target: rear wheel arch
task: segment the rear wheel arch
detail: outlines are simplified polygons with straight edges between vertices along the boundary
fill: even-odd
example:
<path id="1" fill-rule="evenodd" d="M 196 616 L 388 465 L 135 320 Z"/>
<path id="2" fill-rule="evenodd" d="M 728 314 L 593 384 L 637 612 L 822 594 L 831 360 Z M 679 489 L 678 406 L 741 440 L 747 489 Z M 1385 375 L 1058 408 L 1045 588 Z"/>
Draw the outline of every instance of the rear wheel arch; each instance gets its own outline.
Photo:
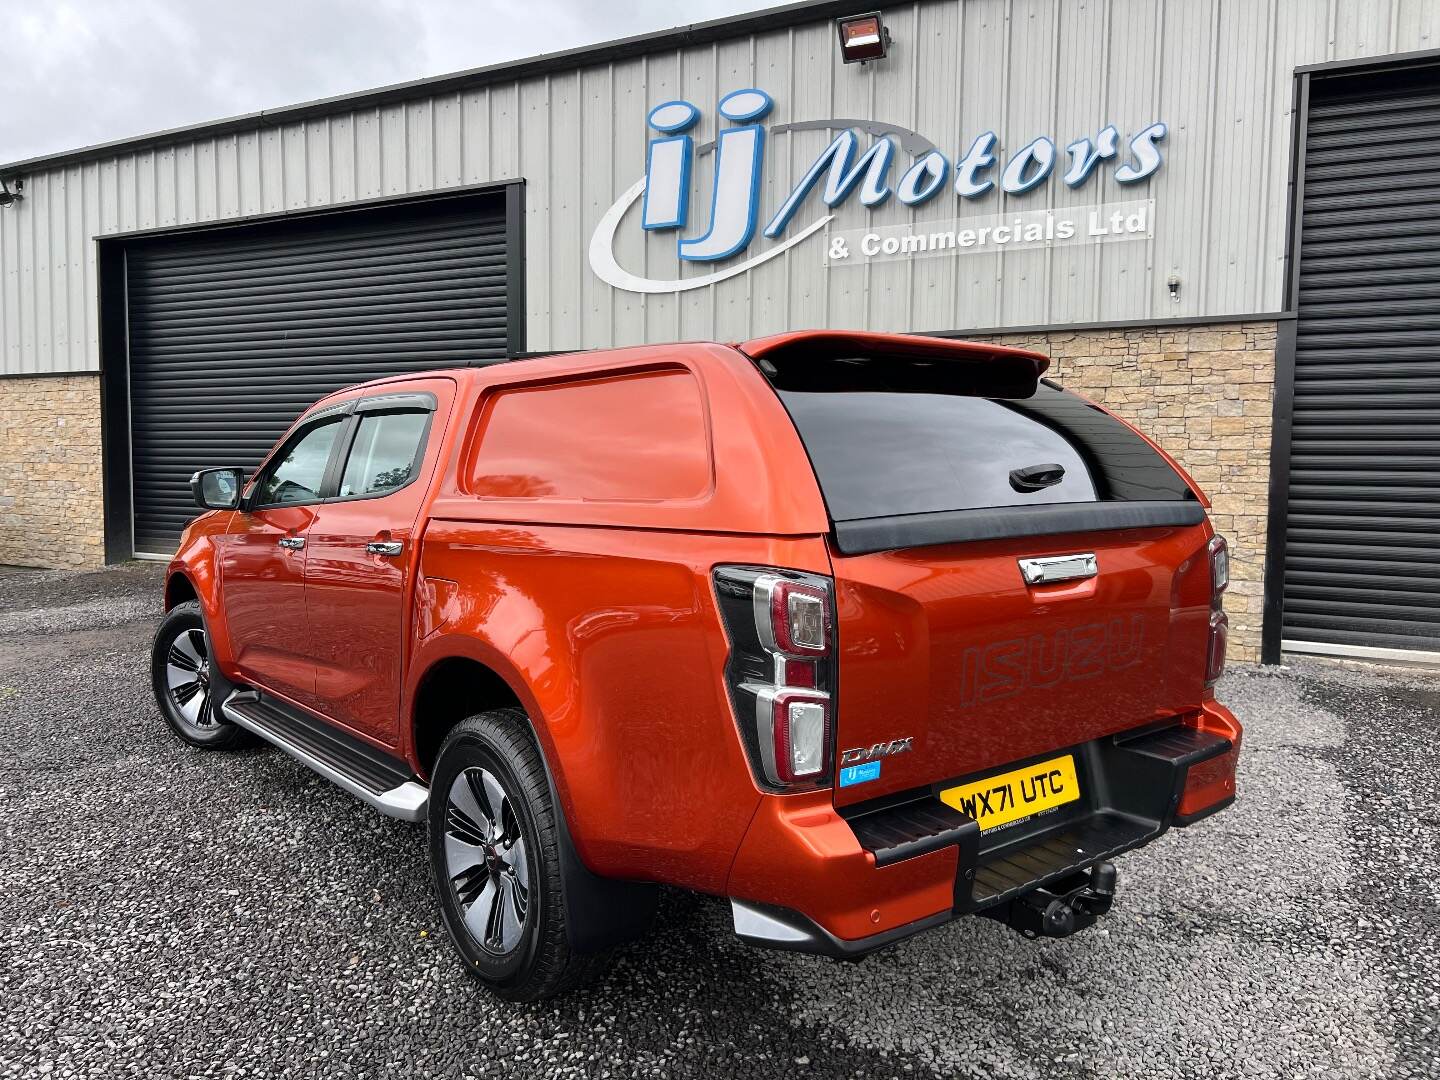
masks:
<path id="1" fill-rule="evenodd" d="M 563 888 L 571 913 L 567 926 L 571 947 L 583 954 L 597 953 L 642 934 L 650 925 L 658 900 L 654 885 L 600 877 L 588 868 L 576 849 L 563 777 L 553 752 L 540 732 L 542 720 L 537 709 L 525 700 L 529 695 L 493 666 L 461 650 L 433 660 L 416 683 L 409 712 L 411 731 L 411 757 L 427 781 L 431 778 L 438 754 L 448 735 L 465 719 L 496 710 L 514 709 L 526 720 L 526 735 L 534 744 L 547 777 L 558 820 Z"/>
<path id="2" fill-rule="evenodd" d="M 431 773 L 440 749 L 450 731 L 466 718 L 481 712 L 512 707 L 519 708 L 529 717 L 532 735 L 544 756 L 545 748 L 535 729 L 535 717 L 510 682 L 492 667 L 473 657 L 456 654 L 440 658 L 431 663 L 417 682 L 409 712 L 412 756 L 421 773 L 428 777 Z"/>

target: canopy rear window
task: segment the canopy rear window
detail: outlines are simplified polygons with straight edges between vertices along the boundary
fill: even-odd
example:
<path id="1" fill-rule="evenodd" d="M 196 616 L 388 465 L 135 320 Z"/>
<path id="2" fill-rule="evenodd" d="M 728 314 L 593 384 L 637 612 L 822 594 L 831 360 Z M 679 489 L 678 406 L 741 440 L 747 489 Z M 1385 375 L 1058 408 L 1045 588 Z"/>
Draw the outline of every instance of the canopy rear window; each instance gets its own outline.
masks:
<path id="1" fill-rule="evenodd" d="M 836 524 L 898 520 L 944 515 L 952 527 L 947 531 L 931 519 L 926 535 L 966 539 L 1104 527 L 1096 511 L 1115 526 L 1198 522 L 1201 510 L 1185 481 L 1145 439 L 1086 400 L 1043 381 L 1025 396 L 991 396 L 998 390 L 969 369 L 962 375 L 946 360 L 922 361 L 878 356 L 761 364 L 793 420 L 812 461 L 831 518 Z M 1129 513 L 1106 512 L 1110 504 L 1132 504 Z M 867 530 L 848 530 L 852 538 Z"/>

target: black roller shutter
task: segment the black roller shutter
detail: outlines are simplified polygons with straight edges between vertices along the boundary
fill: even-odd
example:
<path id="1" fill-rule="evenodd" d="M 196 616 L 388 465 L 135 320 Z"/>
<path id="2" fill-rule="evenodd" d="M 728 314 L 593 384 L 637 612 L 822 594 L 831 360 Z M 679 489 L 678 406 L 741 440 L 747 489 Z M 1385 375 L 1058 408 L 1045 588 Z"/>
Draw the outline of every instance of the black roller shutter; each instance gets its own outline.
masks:
<path id="1" fill-rule="evenodd" d="M 1386 76 L 1315 79 L 1305 135 L 1292 448 L 1285 556 L 1283 637 L 1290 642 L 1432 651 L 1440 648 L 1440 163 L 1440 79 L 1430 67 Z"/>
<path id="2" fill-rule="evenodd" d="M 228 465 L 254 466 L 299 413 L 326 393 L 373 378 L 507 356 L 507 252 L 503 202 L 488 195 L 296 219 L 129 244 L 125 253 L 129 341 L 134 547 L 139 554 L 173 552 L 182 526 L 198 512 L 189 498 L 188 479 L 197 468 Z"/>

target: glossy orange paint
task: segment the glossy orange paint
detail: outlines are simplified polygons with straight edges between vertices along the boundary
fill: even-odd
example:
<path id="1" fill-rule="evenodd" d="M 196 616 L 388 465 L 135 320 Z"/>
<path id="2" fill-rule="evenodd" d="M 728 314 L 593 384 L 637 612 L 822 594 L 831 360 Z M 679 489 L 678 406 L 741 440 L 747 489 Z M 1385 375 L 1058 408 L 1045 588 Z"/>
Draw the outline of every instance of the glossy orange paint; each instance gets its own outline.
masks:
<path id="1" fill-rule="evenodd" d="M 480 420 L 484 433 L 460 482 L 469 493 L 487 499 L 521 498 L 571 502 L 686 503 L 705 500 L 714 489 L 714 468 L 709 417 L 697 378 L 684 367 L 667 366 L 621 374 L 604 375 L 560 385 L 498 387 L 488 394 Z"/>
<path id="2" fill-rule="evenodd" d="M 413 701 L 428 671 L 457 656 L 486 665 L 509 685 L 530 716 L 581 858 L 605 876 L 651 880 L 798 909 L 843 939 L 862 938 L 951 908 L 958 854 L 949 848 L 878 869 L 835 808 L 935 782 L 1182 713 L 1239 738 L 1239 725 L 1202 688 L 1208 599 L 1207 526 L 977 543 L 848 557 L 829 546 L 829 520 L 805 450 L 780 401 L 748 357 L 730 346 L 702 343 L 560 356 L 367 384 L 322 401 L 445 383 L 420 479 L 395 499 L 325 503 L 276 521 L 254 513 L 210 513 L 193 523 L 171 568 L 194 582 L 211 623 L 217 662 L 230 678 L 257 683 L 406 758 L 419 773 Z M 791 795 L 762 794 L 750 772 L 722 677 L 728 646 L 717 609 L 711 572 L 720 564 L 786 567 L 835 578 L 839 624 L 839 748 L 913 735 L 915 752 L 886 761 L 883 783 Z M 1077 585 L 1025 587 L 1016 570 L 1017 543 L 1024 556 L 1096 551 L 1105 575 Z M 993 355 L 1043 371 L 1045 358 L 1024 351 L 882 335 L 830 335 L 831 343 L 974 357 Z M 1187 787 L 1183 805 L 1200 807 L 1233 780 L 1234 754 Z M 1081 662 L 1054 683 L 1047 673 L 1073 639 L 1077 656 L 1104 642 L 1099 672 Z M 289 530 L 309 541 L 300 569 L 261 549 Z M 643 447 L 644 471 L 627 490 L 610 450 Z M 401 560 L 363 555 L 363 542 L 384 535 L 405 542 Z M 1003 677 L 1023 653 L 1026 693 L 1002 694 Z M 752 356 L 795 343 L 789 335 L 741 345 Z M 298 633 L 293 657 L 276 657 L 273 635 Z M 563 453 L 538 456 L 526 432 L 548 436 Z"/>
<path id="3" fill-rule="evenodd" d="M 680 530 L 700 534 L 720 532 L 778 536 L 819 536 L 830 529 L 825 508 L 802 444 L 781 403 L 749 361 L 730 347 L 707 342 L 551 357 L 467 371 L 470 397 L 459 413 L 465 420 L 459 458 L 441 481 L 431 513 L 439 519 Z M 577 499 L 560 494 L 475 486 L 476 461 L 486 437 L 490 403 L 500 395 L 566 382 L 623 378 L 667 368 L 689 371 L 704 395 L 713 484 L 709 491 L 695 498 L 675 500 Z M 681 471 L 669 489 L 688 484 L 694 460 L 688 451 L 675 466 L 659 454 L 646 468 Z M 571 398 L 568 422 L 574 431 L 592 430 L 582 395 Z M 637 478 L 637 487 L 654 487 L 654 478 Z M 634 436 L 644 438 L 645 430 L 634 428 Z"/>
<path id="4" fill-rule="evenodd" d="M 454 655 L 476 659 L 502 676 L 529 710 L 582 858 L 598 874 L 656 880 L 718 893 L 760 797 L 743 754 L 721 678 L 727 646 L 715 607 L 710 571 L 720 563 L 779 565 L 828 574 L 826 513 L 802 446 L 783 408 L 747 359 L 724 346 L 700 343 L 555 357 L 464 372 L 450 463 L 436 485 L 420 568 L 424 605 L 401 713 L 411 719 L 414 692 L 431 666 Z M 650 447 L 664 429 L 679 443 L 649 457 L 629 492 L 605 487 L 617 442 Z M 563 443 L 577 438 L 608 441 L 610 447 L 583 457 L 564 452 L 540 460 L 515 432 L 527 420 Z M 677 426 L 664 415 L 677 408 L 689 421 Z M 582 482 L 600 497 L 576 498 Z M 628 404 L 607 400 L 623 388 Z M 412 740 L 403 747 L 418 767 Z"/>
<path id="5" fill-rule="evenodd" d="M 407 652 L 410 602 L 419 556 L 420 518 L 437 466 L 457 387 L 452 377 L 406 380 L 404 389 L 434 394 L 438 405 L 430 425 L 425 453 L 414 481 L 380 497 L 332 500 L 314 508 L 314 520 L 307 533 L 305 572 L 306 610 L 315 669 L 312 707 L 330 720 L 387 749 L 395 749 L 402 738 L 397 713 Z M 366 545 L 373 541 L 401 543 L 398 557 L 369 553 Z"/>
<path id="6" fill-rule="evenodd" d="M 678 532 L 435 520 L 427 532 L 421 573 L 448 594 L 432 623 L 440 624 L 417 644 L 411 678 L 412 688 L 432 664 L 456 654 L 470 656 L 508 676 L 531 715 L 580 853 L 592 870 L 608 876 L 656 880 L 710 892 L 723 892 L 727 870 L 761 797 L 751 777 L 727 699 L 722 675 L 727 649 L 709 576 L 715 563 L 783 565 L 823 572 L 827 562 L 823 541 L 720 535 L 702 537 Z"/>
<path id="7" fill-rule="evenodd" d="M 912 737 L 914 751 L 885 760 L 879 781 L 835 790 L 838 806 L 979 772 L 1057 748 L 1070 746 L 1196 709 L 1201 699 L 1210 606 L 1207 524 L 1183 529 L 1124 530 L 978 542 L 851 556 L 832 551 L 840 640 L 839 750 Z M 1057 555 L 1093 551 L 1100 567 L 1100 576 L 1076 583 L 1026 586 L 1017 568 L 1017 558 Z"/>
<path id="8" fill-rule="evenodd" d="M 1232 749 L 1225 754 L 1192 768 L 1186 778 L 1186 784 L 1177 812 L 1180 817 L 1191 817 L 1234 797 L 1236 793 L 1236 773 L 1243 735 L 1240 724 L 1228 709 L 1209 697 L 1198 714 L 1188 722 L 1201 729 L 1231 739 Z"/>
<path id="9" fill-rule="evenodd" d="M 177 592 L 173 587 L 179 578 L 196 597 L 206 618 L 213 654 L 212 659 L 227 677 L 234 679 L 239 676 L 234 661 L 235 650 L 229 641 L 228 626 L 223 616 L 222 585 L 217 563 L 215 537 L 225 535 L 230 523 L 231 513 L 227 511 L 207 511 L 189 523 L 182 533 L 176 554 L 168 564 L 166 574 L 167 611 L 173 604 L 170 599 Z M 182 595 L 186 590 L 183 586 L 179 591 Z"/>
<path id="10" fill-rule="evenodd" d="M 958 849 L 951 847 L 878 868 L 872 855 L 861 848 L 851 828 L 835 810 L 827 790 L 799 795 L 764 797 L 736 858 L 726 887 L 729 896 L 802 911 L 839 938 L 856 940 L 952 910 L 958 864 Z"/>
<path id="11" fill-rule="evenodd" d="M 247 514 L 232 514 L 229 530 L 217 540 L 221 580 L 245 579 L 246 588 L 234 590 L 221 614 L 236 649 L 233 660 L 242 680 L 268 687 L 306 705 L 314 705 L 315 664 L 309 648 L 314 639 L 307 615 L 304 592 L 307 551 L 282 548 L 278 543 L 281 538 L 304 538 L 315 518 L 316 507 L 297 506 L 260 510 Z"/>

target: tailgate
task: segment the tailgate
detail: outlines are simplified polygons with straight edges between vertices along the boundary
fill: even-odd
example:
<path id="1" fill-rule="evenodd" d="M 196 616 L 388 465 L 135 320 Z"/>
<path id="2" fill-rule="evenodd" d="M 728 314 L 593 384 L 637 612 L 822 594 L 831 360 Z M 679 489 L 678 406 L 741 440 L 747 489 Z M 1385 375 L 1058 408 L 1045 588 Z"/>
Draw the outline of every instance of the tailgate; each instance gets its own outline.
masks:
<path id="1" fill-rule="evenodd" d="M 839 655 L 835 701 L 836 803 L 841 806 L 966 777 L 1016 762 L 1039 768 L 1044 755 L 1201 706 L 1211 603 L 1204 499 L 1173 462 L 1136 430 L 1091 402 L 1040 378 L 1044 357 L 971 345 L 844 334 L 761 342 L 752 353 L 785 406 L 808 452 L 830 519 Z M 1026 582 L 1021 561 L 1079 555 L 1064 578 Z"/>
<path id="2" fill-rule="evenodd" d="M 874 778 L 834 788 L 838 806 L 980 773 L 1196 708 L 1202 695 L 1210 600 L 1205 525 L 997 540 L 852 555 L 833 552 L 840 657 L 837 711 L 837 771 L 844 768 L 846 751 L 910 740 L 908 751 L 881 757 Z M 1021 575 L 1020 559 L 1093 553 L 1097 570 L 1092 578 L 1029 585 Z"/>

